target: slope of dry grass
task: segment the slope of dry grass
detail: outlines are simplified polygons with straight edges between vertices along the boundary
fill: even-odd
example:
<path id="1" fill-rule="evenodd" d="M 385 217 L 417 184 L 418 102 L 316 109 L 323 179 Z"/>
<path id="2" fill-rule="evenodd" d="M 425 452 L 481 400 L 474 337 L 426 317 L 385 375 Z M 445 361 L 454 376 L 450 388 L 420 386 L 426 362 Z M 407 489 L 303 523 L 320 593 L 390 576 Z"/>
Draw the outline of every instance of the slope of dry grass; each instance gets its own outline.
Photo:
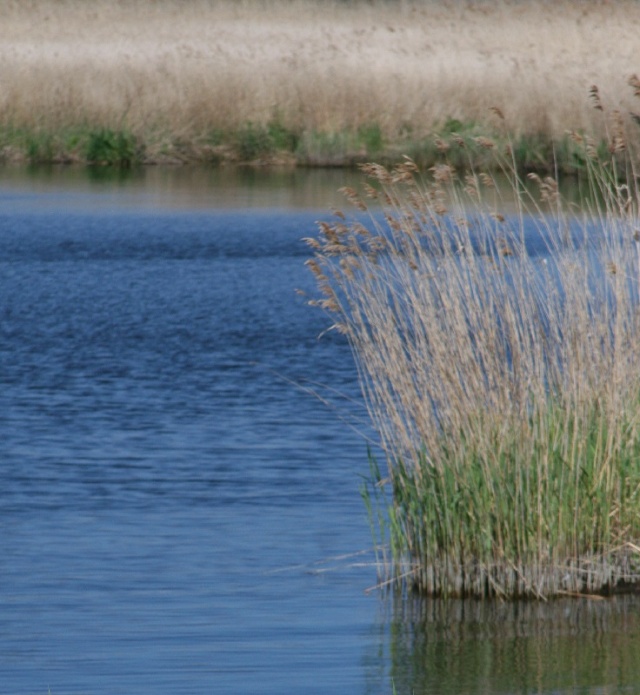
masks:
<path id="1" fill-rule="evenodd" d="M 4 3 L 0 9 L 0 124 L 5 128 L 54 133 L 80 127 L 126 129 L 150 145 L 155 153 L 177 143 L 218 145 L 249 122 L 261 125 L 273 122 L 297 135 L 290 149 L 310 155 L 330 142 L 313 136 L 349 132 L 376 124 L 386 145 L 406 139 L 416 141 L 452 120 L 464 125 L 489 121 L 489 108 L 496 105 L 505 113 L 511 133 L 560 137 L 566 127 L 594 127 L 594 120 L 585 98 L 591 83 L 599 84 L 605 101 L 628 112 L 632 105 L 625 84 L 630 74 L 639 71 L 637 44 L 640 4 L 629 1 L 610 3 L 594 1 L 523 2 L 315 2 L 311 0 L 223 2 L 163 0 L 138 0 L 130 3 L 101 0 L 36 0 Z M 366 142 L 355 140 L 342 146 L 366 148 Z"/>

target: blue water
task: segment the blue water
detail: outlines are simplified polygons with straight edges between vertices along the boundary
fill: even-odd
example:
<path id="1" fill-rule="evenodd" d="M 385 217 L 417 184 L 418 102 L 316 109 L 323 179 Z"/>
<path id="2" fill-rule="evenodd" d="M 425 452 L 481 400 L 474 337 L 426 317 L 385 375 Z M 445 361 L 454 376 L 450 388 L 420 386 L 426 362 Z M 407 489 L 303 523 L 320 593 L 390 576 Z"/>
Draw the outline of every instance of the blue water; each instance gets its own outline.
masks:
<path id="1" fill-rule="evenodd" d="M 178 211 L 170 205 L 132 205 L 127 190 L 19 190 L 13 187 L 0 194 L 0 575 L 0 693 L 202 693 L 365 692 L 372 681 L 367 662 L 379 647 L 376 599 L 363 591 L 376 580 L 369 549 L 371 542 L 358 485 L 367 470 L 366 441 L 344 422 L 362 414 L 355 372 L 347 345 L 331 332 L 318 339 L 328 320 L 294 291 L 313 287 L 303 263 L 309 253 L 300 238 L 312 234 L 319 212 L 272 209 Z M 320 391 L 328 405 L 304 388 Z"/>
<path id="2" fill-rule="evenodd" d="M 633 596 L 604 601 L 560 600 L 543 604 L 443 602 L 364 591 L 376 582 L 369 530 L 358 488 L 367 472 L 367 429 L 349 347 L 295 289 L 313 292 L 312 279 L 303 266 L 309 252 L 300 239 L 315 232 L 315 219 L 327 218 L 341 174 L 259 176 L 246 172 L 153 169 L 119 178 L 66 169 L 29 173 L 0 171 L 0 695 L 337 694 L 406 695 L 634 693 L 640 690 L 640 598 Z"/>

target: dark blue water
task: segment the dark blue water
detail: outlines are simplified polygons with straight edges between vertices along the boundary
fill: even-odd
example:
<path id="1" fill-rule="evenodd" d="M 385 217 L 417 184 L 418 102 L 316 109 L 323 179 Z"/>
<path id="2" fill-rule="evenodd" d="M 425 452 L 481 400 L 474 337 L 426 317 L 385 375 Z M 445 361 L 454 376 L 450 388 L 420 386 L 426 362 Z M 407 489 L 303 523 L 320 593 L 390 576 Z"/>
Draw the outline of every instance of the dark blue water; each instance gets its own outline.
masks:
<path id="1" fill-rule="evenodd" d="M 366 442 L 343 421 L 361 414 L 356 377 L 347 345 L 332 333 L 318 339 L 328 320 L 294 291 L 313 287 L 303 264 L 309 253 L 300 239 L 313 233 L 318 213 L 275 210 L 177 212 L 169 207 L 127 207 L 131 200 L 110 189 L 107 200 L 94 192 L 33 192 L 8 189 L 0 197 L 0 682 L 0 693 L 201 693 L 366 692 L 371 685 L 371 657 L 379 647 L 376 600 L 362 591 L 376 580 L 370 554 L 341 557 L 369 549 L 371 542 L 358 486 L 367 469 Z M 329 406 L 299 386 L 320 390 L 335 405 Z M 374 664 L 375 682 L 384 688 L 379 664 Z"/>

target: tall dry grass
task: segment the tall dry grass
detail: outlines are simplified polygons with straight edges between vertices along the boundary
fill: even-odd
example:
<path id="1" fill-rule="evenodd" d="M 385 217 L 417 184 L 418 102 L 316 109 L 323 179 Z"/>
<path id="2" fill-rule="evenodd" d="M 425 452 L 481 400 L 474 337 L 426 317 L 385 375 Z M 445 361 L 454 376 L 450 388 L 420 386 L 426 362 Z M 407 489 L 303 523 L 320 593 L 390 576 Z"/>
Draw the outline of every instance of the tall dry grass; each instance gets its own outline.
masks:
<path id="1" fill-rule="evenodd" d="M 477 138 L 507 178 L 516 208 L 506 213 L 497 180 L 485 171 L 459 175 L 445 160 L 423 176 L 409 159 L 390 171 L 376 164 L 363 167 L 373 182 L 344 192 L 359 212 L 356 216 L 320 223 L 320 237 L 308 240 L 316 255 L 309 263 L 323 296 L 317 303 L 331 314 L 352 345 L 365 398 L 386 454 L 392 497 L 390 520 L 396 575 L 428 594 L 456 596 L 546 596 L 609 591 L 640 578 L 640 201 L 627 137 L 619 113 L 602 114 L 599 90 L 591 89 L 592 103 L 608 135 L 609 151 L 601 159 L 589 138 L 574 133 L 586 159 L 583 207 L 565 204 L 553 177 L 520 180 L 510 150 L 500 151 L 489 138 Z"/>
<path id="2" fill-rule="evenodd" d="M 386 139 L 423 136 L 450 118 L 465 123 L 487 122 L 489 106 L 502 107 L 513 133 L 539 133 L 558 138 L 569 121 L 576 127 L 598 127 L 581 96 L 592 82 L 603 86 L 603 99 L 626 112 L 631 105 L 623 88 L 626 76 L 638 71 L 637 27 L 640 23 L 640 4 L 628 0 L 612 3 L 593 0 L 525 3 L 513 1 L 450 2 L 338 2 L 305 0 L 223 1 L 136 0 L 132 2 L 61 0 L 6 1 L 0 6 L 0 124 L 4 127 L 53 130 L 82 126 L 126 129 L 140 137 L 194 141 L 216 129 L 233 129 L 247 122 L 263 124 L 275 120 L 299 133 L 344 131 L 376 122 Z"/>

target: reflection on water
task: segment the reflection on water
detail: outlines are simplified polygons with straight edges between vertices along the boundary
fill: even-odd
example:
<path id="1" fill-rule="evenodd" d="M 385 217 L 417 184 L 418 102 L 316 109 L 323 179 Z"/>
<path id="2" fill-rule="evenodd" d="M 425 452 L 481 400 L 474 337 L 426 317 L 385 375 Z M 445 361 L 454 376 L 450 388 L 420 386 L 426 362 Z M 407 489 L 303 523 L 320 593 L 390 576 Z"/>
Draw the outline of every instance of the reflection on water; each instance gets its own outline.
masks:
<path id="1" fill-rule="evenodd" d="M 621 596 L 611 600 L 565 599 L 544 603 L 522 602 L 431 601 L 414 598 L 389 598 L 383 620 L 389 627 L 388 648 L 391 675 L 398 695 L 458 695 L 508 693 L 570 693 L 634 692 L 640 682 L 640 596 Z"/>
<path id="2" fill-rule="evenodd" d="M 109 208 L 113 206 L 147 210 L 169 209 L 191 211 L 218 209 L 274 209 L 330 211 L 331 206 L 343 206 L 344 198 L 338 191 L 341 187 L 355 184 L 363 178 L 356 170 L 328 169 L 323 170 L 291 169 L 267 170 L 241 167 L 223 168 L 188 166 L 123 169 L 102 167 L 57 166 L 46 167 L 4 167 L 1 172 L 0 203 L 10 201 L 14 204 L 34 202 L 33 195 L 37 195 L 38 205 Z"/>
<path id="3" fill-rule="evenodd" d="M 35 167 L 23 166 L 4 167 L 1 171 L 0 204 L 8 200 L 14 205 L 33 203 L 35 194 L 39 205 L 109 208 L 113 206 L 147 210 L 169 209 L 191 211 L 218 209 L 262 209 L 313 210 L 329 215 L 332 208 L 351 209 L 338 189 L 349 185 L 359 191 L 365 179 L 358 169 L 265 169 L 245 167 L 218 168 L 202 166 L 148 167 L 128 169 L 56 165 Z M 512 187 L 501 175 L 496 175 L 497 189 L 485 200 L 490 209 L 507 214 L 515 210 Z M 561 181 L 560 191 L 567 203 L 578 204 L 589 192 L 575 178 Z M 525 179 L 519 185 L 529 192 L 523 199 L 528 204 L 539 203 L 539 193 L 535 184 Z"/>

